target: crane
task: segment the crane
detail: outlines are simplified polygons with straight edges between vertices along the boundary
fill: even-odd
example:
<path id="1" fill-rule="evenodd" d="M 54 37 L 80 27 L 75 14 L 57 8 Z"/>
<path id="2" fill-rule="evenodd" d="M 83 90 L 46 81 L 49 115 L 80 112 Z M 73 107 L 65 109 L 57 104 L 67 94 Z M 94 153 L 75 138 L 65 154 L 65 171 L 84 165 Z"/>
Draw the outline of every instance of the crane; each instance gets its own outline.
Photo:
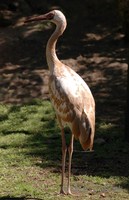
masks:
<path id="1" fill-rule="evenodd" d="M 71 163 L 73 151 L 73 146 L 74 138 L 79 140 L 82 147 L 85 150 L 89 149 L 91 152 L 93 147 L 95 127 L 95 102 L 92 94 L 88 86 L 80 76 L 73 70 L 68 66 L 62 63 L 58 58 L 56 52 L 56 44 L 58 39 L 63 33 L 66 28 L 67 23 L 66 19 L 64 15 L 61 11 L 57 10 L 53 10 L 45 14 L 37 16 L 33 16 L 26 19 L 25 23 L 34 21 L 47 20 L 55 24 L 56 27 L 53 33 L 49 39 L 47 43 L 46 50 L 46 58 L 50 73 L 49 78 L 49 88 L 50 98 L 54 108 L 56 112 L 57 117 L 61 131 L 62 147 L 62 168 L 61 183 L 60 194 L 72 194 L 70 184 L 71 167 Z M 68 176 L 67 193 L 64 189 L 65 167 L 66 161 L 66 157 L 67 151 L 69 155 L 68 172 Z M 71 131 L 71 137 L 69 146 L 67 148 L 64 128 L 67 124 Z"/>

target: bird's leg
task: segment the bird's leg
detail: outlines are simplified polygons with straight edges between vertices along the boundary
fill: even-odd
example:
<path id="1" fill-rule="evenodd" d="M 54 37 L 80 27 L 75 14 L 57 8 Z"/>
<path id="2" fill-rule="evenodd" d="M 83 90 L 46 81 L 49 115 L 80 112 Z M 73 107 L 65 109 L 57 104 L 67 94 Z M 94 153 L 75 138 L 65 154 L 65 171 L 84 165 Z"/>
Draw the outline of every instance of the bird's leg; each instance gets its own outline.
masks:
<path id="1" fill-rule="evenodd" d="M 74 136 L 72 133 L 70 144 L 68 149 L 69 155 L 69 159 L 68 172 L 68 187 L 67 194 L 72 194 L 71 191 L 70 186 L 70 182 L 71 168 L 71 163 L 73 151 L 73 146 Z"/>
<path id="2" fill-rule="evenodd" d="M 64 183 L 65 171 L 65 167 L 66 155 L 67 149 L 65 137 L 64 129 L 62 128 L 61 132 L 62 142 L 62 170 L 61 183 L 61 187 L 60 194 L 66 194 L 64 190 Z"/>

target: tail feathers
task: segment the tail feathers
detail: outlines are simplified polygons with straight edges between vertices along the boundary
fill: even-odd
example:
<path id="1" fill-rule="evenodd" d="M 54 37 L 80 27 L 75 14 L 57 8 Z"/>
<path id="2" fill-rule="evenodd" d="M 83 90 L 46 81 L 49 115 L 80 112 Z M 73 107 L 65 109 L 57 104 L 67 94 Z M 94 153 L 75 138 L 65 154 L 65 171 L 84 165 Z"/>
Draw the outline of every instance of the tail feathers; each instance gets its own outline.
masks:
<path id="1" fill-rule="evenodd" d="M 83 112 L 81 118 L 80 122 L 79 123 L 79 127 L 80 131 L 79 140 L 83 149 L 86 150 L 89 148 L 91 151 L 93 144 L 93 142 L 91 138 L 92 130 L 92 128 L 89 120 L 88 117 L 85 112 Z"/>
<path id="2" fill-rule="evenodd" d="M 80 142 L 83 149 L 85 150 L 89 149 L 92 150 L 94 137 L 94 117 L 92 122 L 92 117 L 91 120 L 83 110 L 81 117 L 79 116 L 75 118 L 72 124 L 72 133 L 74 134 L 75 138 L 75 139 L 79 139 Z"/>

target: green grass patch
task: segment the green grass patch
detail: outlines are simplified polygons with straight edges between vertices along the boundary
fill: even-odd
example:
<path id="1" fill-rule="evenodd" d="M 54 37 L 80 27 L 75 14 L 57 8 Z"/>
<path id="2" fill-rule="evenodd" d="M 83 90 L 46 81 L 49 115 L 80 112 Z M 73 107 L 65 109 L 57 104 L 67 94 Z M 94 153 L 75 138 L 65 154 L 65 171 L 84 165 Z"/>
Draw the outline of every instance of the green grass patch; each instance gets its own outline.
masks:
<path id="1" fill-rule="evenodd" d="M 19 106 L 9 105 L 0 105 L 0 199 L 17 199 L 21 200 L 26 199 L 53 199 L 57 200 L 62 199 L 90 199 L 97 200 L 103 198 L 107 200 L 114 199 L 120 200 L 125 199 L 129 199 L 129 158 L 128 160 L 129 152 L 129 146 L 124 139 L 122 129 L 113 124 L 108 124 L 104 122 L 97 122 L 96 134 L 94 148 L 95 152 L 91 153 L 83 152 L 78 141 L 74 141 L 74 151 L 72 163 L 72 191 L 78 194 L 73 197 L 71 196 L 62 196 L 58 195 L 60 187 L 61 157 L 61 143 L 60 130 L 57 123 L 55 113 L 49 101 L 36 100 L 28 104 Z M 67 144 L 69 140 L 69 131 L 66 129 Z M 101 142 L 97 142 L 98 138 Z"/>

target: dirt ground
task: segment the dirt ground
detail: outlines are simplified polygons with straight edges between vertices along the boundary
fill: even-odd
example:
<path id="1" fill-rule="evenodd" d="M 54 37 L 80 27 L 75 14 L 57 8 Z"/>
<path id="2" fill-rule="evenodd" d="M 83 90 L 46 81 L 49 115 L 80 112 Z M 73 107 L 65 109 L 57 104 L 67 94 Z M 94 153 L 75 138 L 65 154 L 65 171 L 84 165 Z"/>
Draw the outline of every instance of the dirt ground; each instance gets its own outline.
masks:
<path id="1" fill-rule="evenodd" d="M 84 0 L 83 4 L 72 1 L 66 3 L 62 1 L 60 4 L 55 3 L 51 4 L 50 1 L 47 9 L 57 8 L 62 10 L 65 14 L 68 22 L 67 28 L 62 37 L 59 39 L 57 47 L 57 53 L 60 60 L 68 65 L 81 75 L 90 87 L 94 96 L 96 103 L 96 117 L 101 120 L 111 123 L 113 122 L 123 124 L 126 94 L 126 82 L 127 66 L 128 46 L 124 40 L 124 35 L 120 24 L 117 10 L 115 0 L 102 0 L 98 1 L 94 0 Z M 53 26 L 48 23 L 44 25 L 41 23 L 24 24 L 25 17 L 28 15 L 32 15 L 37 12 L 32 12 L 25 9 L 23 10 L 27 12 L 15 11 L 14 13 L 6 9 L 2 11 L 2 13 L 7 21 L 10 20 L 10 24 L 0 26 L 0 102 L 18 104 L 30 102 L 35 98 L 49 99 L 48 90 L 48 79 L 49 73 L 46 62 L 45 55 L 45 48 L 47 41 L 53 30 Z M 44 8 L 40 9 L 40 13 L 45 10 Z"/>

